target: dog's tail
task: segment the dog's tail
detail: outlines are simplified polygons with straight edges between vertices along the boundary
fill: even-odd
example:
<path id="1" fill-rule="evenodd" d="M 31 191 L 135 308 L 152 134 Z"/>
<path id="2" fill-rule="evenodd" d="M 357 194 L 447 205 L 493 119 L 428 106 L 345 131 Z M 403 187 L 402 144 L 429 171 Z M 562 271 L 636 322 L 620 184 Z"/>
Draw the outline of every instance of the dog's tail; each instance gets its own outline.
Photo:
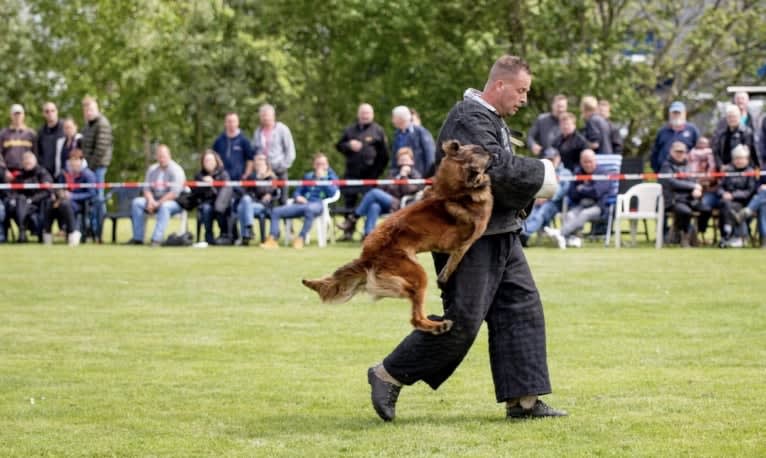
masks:
<path id="1" fill-rule="evenodd" d="M 357 259 L 339 268 L 330 276 L 315 280 L 309 280 L 303 279 L 302 282 L 305 286 L 316 291 L 323 302 L 343 303 L 349 300 L 358 292 L 365 288 L 367 273 L 367 268 L 361 260 Z"/>

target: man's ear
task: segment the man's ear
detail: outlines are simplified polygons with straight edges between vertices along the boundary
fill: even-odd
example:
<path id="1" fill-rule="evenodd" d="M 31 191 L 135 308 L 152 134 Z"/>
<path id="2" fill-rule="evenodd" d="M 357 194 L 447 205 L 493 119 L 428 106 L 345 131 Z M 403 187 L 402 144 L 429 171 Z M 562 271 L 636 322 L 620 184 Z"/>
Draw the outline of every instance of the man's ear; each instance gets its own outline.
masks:
<path id="1" fill-rule="evenodd" d="M 442 145 L 442 149 L 447 157 L 455 157 L 457 154 L 461 145 L 457 140 L 446 140 Z"/>

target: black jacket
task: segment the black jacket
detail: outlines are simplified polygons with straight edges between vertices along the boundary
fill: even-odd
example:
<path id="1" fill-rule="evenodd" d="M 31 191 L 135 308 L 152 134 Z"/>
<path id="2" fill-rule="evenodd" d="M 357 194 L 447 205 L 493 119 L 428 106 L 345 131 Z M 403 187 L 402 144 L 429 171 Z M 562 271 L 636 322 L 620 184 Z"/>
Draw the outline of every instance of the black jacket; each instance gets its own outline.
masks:
<path id="1" fill-rule="evenodd" d="M 246 188 L 245 192 L 252 197 L 255 202 L 262 202 L 262 200 L 267 194 L 271 194 L 272 197 L 271 202 L 275 202 L 279 196 L 279 189 L 272 186 L 260 186 L 256 187 L 250 187 Z M 247 180 L 277 180 L 273 173 L 266 176 L 258 177 L 256 173 L 254 172 L 245 179 Z"/>
<path id="2" fill-rule="evenodd" d="M 696 178 L 663 178 L 659 180 L 663 189 L 663 196 L 665 208 L 669 208 L 677 203 L 692 203 L 692 199 L 691 194 L 697 184 Z M 668 173 L 688 173 L 691 171 L 686 161 L 680 163 L 675 161 L 671 157 L 661 165 L 659 173 L 663 174 Z"/>
<path id="3" fill-rule="evenodd" d="M 436 161 L 438 165 L 444 155 L 441 145 L 448 140 L 457 140 L 462 144 L 475 144 L 481 146 L 490 153 L 492 159 L 489 171 L 494 202 L 493 211 L 485 235 L 519 231 L 522 227 L 521 216 L 523 211 L 533 202 L 534 196 L 543 184 L 545 171 L 542 162 L 538 159 L 516 156 L 513 151 L 510 132 L 503 118 L 477 101 L 469 97 L 455 105 L 449 113 L 438 135 Z"/>
<path id="4" fill-rule="evenodd" d="M 56 125 L 52 128 L 45 124 L 39 129 L 37 137 L 37 152 L 41 165 L 53 175 L 56 173 L 56 166 L 57 144 L 58 139 L 65 137 L 63 129 L 63 123 L 59 120 Z"/>
<path id="5" fill-rule="evenodd" d="M 583 135 L 588 142 L 599 144 L 598 148 L 594 148 L 594 151 L 598 154 L 613 154 L 611 134 L 611 128 L 609 122 L 599 114 L 593 114 L 585 123 Z"/>
<path id="6" fill-rule="evenodd" d="M 754 146 L 753 135 L 752 130 L 746 127 L 740 125 L 734 131 L 728 128 L 719 133 L 713 142 L 713 151 L 719 168 L 724 165 L 731 164 L 731 152 L 737 145 L 744 144 L 750 149 L 751 165 L 755 167 L 760 167 L 760 160 Z"/>
<path id="7" fill-rule="evenodd" d="M 758 179 L 753 176 L 728 176 L 723 178 L 718 192 L 721 196 L 726 192 L 733 194 L 733 200 L 743 205 L 747 205 L 750 199 L 756 192 Z M 740 169 L 735 168 L 732 163 L 724 167 L 722 171 L 727 172 L 746 172 L 754 170 L 750 166 Z"/>
<path id="8" fill-rule="evenodd" d="M 210 203 L 214 205 L 214 210 L 219 213 L 224 213 L 231 204 L 233 192 L 231 187 L 205 187 L 193 187 L 190 193 L 183 193 L 176 199 L 180 206 L 186 210 L 191 210 L 204 203 Z M 228 181 L 230 178 L 227 172 L 222 168 L 218 168 L 211 174 L 201 169 L 194 177 L 194 181 L 202 182 L 206 176 L 211 176 L 214 181 Z"/>
<path id="9" fill-rule="evenodd" d="M 51 176 L 46 169 L 37 164 L 34 169 L 28 171 L 23 168 L 11 183 L 24 184 L 31 184 L 52 183 L 53 181 Z M 25 198 L 31 201 L 31 203 L 36 204 L 53 197 L 53 192 L 49 189 L 21 189 L 11 191 L 11 198 Z"/>
<path id="10" fill-rule="evenodd" d="M 346 128 L 343 133 L 341 138 L 336 145 L 336 149 L 346 157 L 346 163 L 345 178 L 364 179 L 371 179 L 378 178 L 386 168 L 389 161 L 389 156 L 386 136 L 381 126 L 374 122 L 370 124 L 364 125 L 356 123 Z M 351 148 L 349 142 L 354 139 L 363 143 L 361 150 L 355 153 Z"/>
<path id="11" fill-rule="evenodd" d="M 580 165 L 579 164 L 580 155 L 583 150 L 588 148 L 588 144 L 584 137 L 579 132 L 575 131 L 571 136 L 564 137 L 560 134 L 555 138 L 551 146 L 557 150 L 558 150 L 564 167 L 569 170 L 573 170 Z"/>

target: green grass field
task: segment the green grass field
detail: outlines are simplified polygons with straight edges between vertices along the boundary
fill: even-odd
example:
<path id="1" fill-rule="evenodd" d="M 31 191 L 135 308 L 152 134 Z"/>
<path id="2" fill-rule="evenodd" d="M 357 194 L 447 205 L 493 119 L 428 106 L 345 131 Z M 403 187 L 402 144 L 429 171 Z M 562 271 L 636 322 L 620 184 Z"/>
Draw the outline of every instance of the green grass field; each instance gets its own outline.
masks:
<path id="1" fill-rule="evenodd" d="M 382 423 L 370 407 L 366 368 L 386 355 L 409 331 L 407 303 L 391 299 L 373 303 L 361 296 L 344 305 L 323 305 L 299 283 L 300 277 L 324 274 L 358 254 L 358 244 L 270 252 L 257 248 L 152 248 L 115 246 L 47 247 L 33 245 L 0 247 L 0 279 L 0 456 L 496 456 L 765 456 L 766 302 L 762 289 L 764 256 L 762 250 L 605 249 L 594 244 L 578 251 L 536 247 L 527 252 L 545 304 L 553 393 L 546 400 L 570 412 L 569 418 L 507 423 L 502 405 L 495 404 L 484 329 L 458 372 L 437 392 L 421 384 L 402 390 L 395 423 Z M 440 311 L 433 281 L 429 293 L 428 311 Z"/>

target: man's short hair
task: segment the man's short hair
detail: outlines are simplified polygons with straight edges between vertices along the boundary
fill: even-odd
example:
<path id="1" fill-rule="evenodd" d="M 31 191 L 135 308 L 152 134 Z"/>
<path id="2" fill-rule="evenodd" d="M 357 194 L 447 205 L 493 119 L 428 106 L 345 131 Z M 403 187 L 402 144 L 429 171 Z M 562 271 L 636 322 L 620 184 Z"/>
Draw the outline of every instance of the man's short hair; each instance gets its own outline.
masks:
<path id="1" fill-rule="evenodd" d="M 259 107 L 259 114 L 263 113 L 264 112 L 269 111 L 273 113 L 275 113 L 275 109 L 273 105 L 269 104 L 264 104 Z"/>
<path id="2" fill-rule="evenodd" d="M 559 116 L 559 120 L 562 121 L 566 120 L 571 122 L 576 123 L 576 117 L 573 113 L 569 112 L 565 112 Z"/>
<path id="3" fill-rule="evenodd" d="M 596 98 L 592 96 L 584 96 L 581 101 L 581 110 L 584 111 L 591 112 L 596 110 L 598 106 L 598 102 Z"/>
<path id="4" fill-rule="evenodd" d="M 502 80 L 516 76 L 521 71 L 531 74 L 531 70 L 529 64 L 520 57 L 511 55 L 503 55 L 494 62 L 489 74 L 489 81 L 495 81 Z"/>
<path id="5" fill-rule="evenodd" d="M 744 157 L 748 157 L 749 159 L 750 153 L 748 145 L 740 144 L 732 150 L 731 155 L 732 159 Z"/>
<path id="6" fill-rule="evenodd" d="M 600 99 L 598 102 L 599 107 L 600 106 L 603 106 L 610 107 L 610 103 L 608 100 L 604 99 Z"/>
<path id="7" fill-rule="evenodd" d="M 686 144 L 680 141 L 674 141 L 671 145 L 671 151 L 678 149 L 682 149 L 684 152 L 688 152 L 688 148 Z"/>
<path id="8" fill-rule="evenodd" d="M 726 115 L 732 114 L 736 114 L 737 116 L 741 116 L 742 114 L 740 109 L 737 105 L 733 104 L 727 104 L 726 107 Z"/>
<path id="9" fill-rule="evenodd" d="M 82 100 L 82 105 L 86 105 L 95 104 L 97 103 L 95 98 L 89 95 L 86 95 Z"/>
<path id="10" fill-rule="evenodd" d="M 410 109 L 406 106 L 401 105 L 396 107 L 392 111 L 392 116 L 406 121 L 407 122 L 411 122 L 412 116 Z"/>

